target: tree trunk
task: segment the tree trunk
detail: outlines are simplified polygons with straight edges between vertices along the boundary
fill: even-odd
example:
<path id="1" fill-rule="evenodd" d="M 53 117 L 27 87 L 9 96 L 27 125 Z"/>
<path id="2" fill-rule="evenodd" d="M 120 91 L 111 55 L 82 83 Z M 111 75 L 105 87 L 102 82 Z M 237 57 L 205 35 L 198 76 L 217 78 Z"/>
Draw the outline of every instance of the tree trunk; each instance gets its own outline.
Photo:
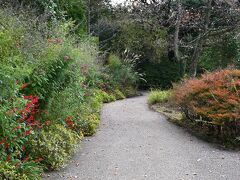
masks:
<path id="1" fill-rule="evenodd" d="M 203 37 L 202 39 L 201 34 L 198 38 L 191 60 L 190 73 L 191 77 L 196 77 L 197 73 L 197 70 L 198 60 L 202 51 L 203 41 Z"/>
<path id="2" fill-rule="evenodd" d="M 175 28 L 174 39 L 174 52 L 176 60 L 179 64 L 179 69 L 180 73 L 179 71 L 181 78 L 184 74 L 184 66 L 182 58 L 180 57 L 179 50 L 179 34 L 181 22 L 182 14 L 182 5 L 180 1 L 181 0 L 178 0 L 178 11 Z"/>
<path id="3" fill-rule="evenodd" d="M 198 37 L 198 39 L 195 46 L 193 54 L 191 59 L 190 72 L 191 77 L 196 77 L 197 73 L 197 68 L 199 59 L 202 52 L 203 46 L 206 40 L 206 34 L 209 28 L 210 22 L 211 11 L 212 5 L 211 7 L 212 1 L 213 0 L 208 0 L 207 3 L 206 15 L 205 20 L 205 24 L 203 33 L 201 33 Z"/>

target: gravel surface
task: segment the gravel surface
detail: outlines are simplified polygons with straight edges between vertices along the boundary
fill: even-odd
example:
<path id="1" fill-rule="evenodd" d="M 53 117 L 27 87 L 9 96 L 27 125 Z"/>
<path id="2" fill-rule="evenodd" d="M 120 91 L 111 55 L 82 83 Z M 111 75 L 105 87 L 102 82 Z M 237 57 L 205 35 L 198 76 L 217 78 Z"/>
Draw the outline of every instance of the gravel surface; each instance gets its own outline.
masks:
<path id="1" fill-rule="evenodd" d="M 240 153 L 238 152 L 221 150 L 213 145 L 200 140 L 194 137 L 181 128 L 169 122 L 161 115 L 148 109 L 145 96 L 140 97 L 132 98 L 104 105 L 102 112 L 101 126 L 95 136 L 89 138 L 85 138 L 79 150 L 72 159 L 67 167 L 62 169 L 58 172 L 51 173 L 44 179 L 69 179 L 92 180 L 182 180 L 240 180 Z"/>

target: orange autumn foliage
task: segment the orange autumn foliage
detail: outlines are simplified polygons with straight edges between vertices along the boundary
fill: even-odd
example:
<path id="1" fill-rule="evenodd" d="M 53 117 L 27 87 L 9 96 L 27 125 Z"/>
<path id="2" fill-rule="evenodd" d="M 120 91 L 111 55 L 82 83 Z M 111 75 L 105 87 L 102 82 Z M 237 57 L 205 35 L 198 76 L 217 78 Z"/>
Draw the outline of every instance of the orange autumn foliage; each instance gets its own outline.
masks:
<path id="1" fill-rule="evenodd" d="M 184 81 L 179 85 L 174 88 L 174 99 L 177 105 L 179 105 L 188 117 L 202 119 L 216 125 L 226 125 L 233 122 L 238 126 L 240 126 L 240 70 L 234 69 L 227 69 L 223 70 L 204 74 L 200 78 L 188 79 Z"/>

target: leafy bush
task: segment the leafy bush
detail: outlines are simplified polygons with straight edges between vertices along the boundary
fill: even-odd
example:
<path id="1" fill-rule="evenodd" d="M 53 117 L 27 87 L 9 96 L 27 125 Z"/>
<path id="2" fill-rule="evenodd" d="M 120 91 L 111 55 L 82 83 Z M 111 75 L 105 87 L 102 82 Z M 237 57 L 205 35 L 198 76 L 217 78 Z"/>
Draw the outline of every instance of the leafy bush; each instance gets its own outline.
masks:
<path id="1" fill-rule="evenodd" d="M 24 7 L 24 2 L 22 7 L 14 8 L 0 8 L 0 58 L 1 62 L 0 71 L 0 161 L 6 164 L 2 168 L 17 169 L 11 174 L 22 177 L 20 179 L 28 178 L 35 179 L 39 176 L 38 169 L 41 168 L 40 164 L 46 168 L 55 169 L 63 165 L 72 153 L 79 139 L 83 134 L 87 136 L 91 135 L 95 133 L 100 121 L 100 111 L 102 106 L 102 102 L 108 102 L 124 98 L 125 85 L 129 91 L 135 93 L 132 89 L 135 89 L 136 83 L 139 77 L 135 72 L 132 63 L 126 61 L 122 61 L 117 57 L 116 64 L 112 61 L 107 67 L 103 67 L 97 60 L 98 49 L 94 38 L 83 39 L 73 34 L 74 22 L 58 19 L 53 19 L 48 17 L 35 15 L 35 10 L 31 11 L 21 8 Z M 60 1 L 54 1 L 49 4 L 41 4 L 48 7 L 56 2 L 61 3 Z M 61 9 L 66 9 L 68 5 L 58 4 Z M 75 4 L 70 8 L 76 9 Z M 19 163 L 21 167 L 15 167 Z M 55 7 L 51 10 L 55 11 Z"/>
<path id="2" fill-rule="evenodd" d="M 112 19 L 107 21 L 109 23 L 103 23 L 104 27 L 105 33 L 100 34 L 100 39 L 104 45 L 103 47 L 109 50 L 109 49 L 113 52 L 122 52 L 127 49 L 133 53 L 141 56 L 140 60 L 147 60 L 145 59 L 151 60 L 155 59 L 163 54 L 166 49 L 167 45 L 167 32 L 165 29 L 157 28 L 156 29 L 149 25 L 127 19 L 128 18 L 123 18 L 123 19 L 116 21 Z M 116 34 L 114 38 L 110 43 L 106 40 L 111 33 Z M 119 33 L 114 33 L 116 31 Z M 110 36 L 111 37 L 114 35 Z"/>
<path id="3" fill-rule="evenodd" d="M 81 109 L 81 105 L 84 101 L 85 100 L 84 95 L 84 89 L 81 89 L 81 87 L 75 86 L 70 86 L 64 90 L 53 94 L 53 96 L 51 97 L 47 106 L 48 115 L 47 116 L 48 119 L 51 119 L 52 122 L 62 124 L 64 119 L 65 118 L 70 116 L 74 116 L 73 117 L 77 115 Z"/>
<path id="4" fill-rule="evenodd" d="M 38 95 L 41 99 L 46 101 L 49 94 L 67 86 L 69 77 L 66 70 L 71 62 L 68 52 L 72 49 L 72 44 L 74 43 L 70 37 L 66 38 L 67 33 L 73 25 L 72 22 L 64 22 L 58 21 L 53 25 L 42 18 L 37 18 L 31 13 L 14 12 L 12 9 L 0 9 L 0 24 L 4 24 L 4 27 L 1 27 L 0 32 L 1 59 L 2 65 L 0 71 L 0 92 L 1 99 L 10 97 L 16 88 L 16 83 L 21 85 L 24 84 L 29 85 L 23 92 L 28 95 Z M 32 15 L 32 19 L 28 18 Z"/>
<path id="5" fill-rule="evenodd" d="M 116 97 L 114 95 L 101 90 L 100 89 L 99 93 L 101 97 L 103 103 L 108 103 L 116 100 Z"/>
<path id="6" fill-rule="evenodd" d="M 230 136 L 235 138 L 240 135 L 239 123 L 240 115 L 240 100 L 239 96 L 240 92 L 240 70 L 234 69 L 224 69 L 226 70 L 217 71 L 212 73 L 208 73 L 203 75 L 198 79 L 190 79 L 186 80 L 181 84 L 175 87 L 174 94 L 174 99 L 178 106 L 179 105 L 188 118 L 192 120 L 196 124 L 207 124 L 208 127 L 214 126 L 217 127 L 216 130 L 210 128 L 212 132 L 209 133 L 216 133 L 220 137 L 226 137 Z"/>
<path id="7" fill-rule="evenodd" d="M 114 96 L 115 96 L 117 100 L 125 99 L 126 98 L 124 94 L 118 89 L 115 89 L 114 92 Z"/>
<path id="8" fill-rule="evenodd" d="M 2 101 L 0 107 L 0 162 L 2 162 L 3 166 L 0 166 L 0 177 L 4 177 L 9 176 L 9 179 L 13 178 L 20 179 L 38 179 L 42 171 L 41 168 L 36 161 L 36 159 L 31 156 L 31 149 L 25 147 L 29 140 L 31 135 L 32 137 L 35 131 L 39 131 L 42 127 L 46 125 L 41 123 L 38 118 L 39 118 L 40 112 L 38 108 L 38 98 L 33 96 L 25 96 L 21 97 L 18 93 L 10 99 L 12 101 Z M 5 173 L 2 174 L 1 170 Z M 10 168 L 8 170 L 4 168 Z M 13 167 L 14 171 L 11 170 Z"/>
<path id="9" fill-rule="evenodd" d="M 171 95 L 170 91 L 152 90 L 154 91 L 151 91 L 148 97 L 148 104 L 151 105 L 159 103 L 162 103 L 168 101 Z"/>
<path id="10" fill-rule="evenodd" d="M 94 89 L 98 89 L 99 83 L 101 83 L 101 72 L 99 66 L 96 62 L 96 56 L 97 52 L 95 46 L 84 43 L 79 49 L 75 49 L 70 53 L 72 58 L 72 63 L 69 68 L 71 71 L 72 76 L 70 78 L 72 82 L 69 84 L 67 88 L 61 91 L 54 93 L 48 104 L 49 119 L 52 119 L 58 123 L 61 123 L 68 118 L 72 117 L 71 118 L 75 126 L 74 130 L 79 132 L 82 129 L 84 129 L 84 134 L 93 134 L 95 131 L 98 123 L 92 123 L 93 121 L 88 121 L 86 117 L 92 114 L 99 113 L 101 107 L 102 101 L 102 96 Z M 65 102 L 64 104 L 61 102 Z"/>
<path id="11" fill-rule="evenodd" d="M 111 80 L 114 88 L 115 87 L 116 87 L 123 91 L 126 87 L 137 87 L 138 82 L 141 78 L 142 80 L 142 74 L 138 73 L 135 69 L 137 57 L 130 58 L 128 54 L 123 54 L 123 59 L 121 60 L 122 59 L 118 56 L 114 54 L 111 54 L 108 59 L 108 74 L 112 75 Z"/>
<path id="12" fill-rule="evenodd" d="M 100 108 L 94 110 L 94 108 L 99 107 L 100 107 L 101 104 L 97 102 L 94 102 L 98 104 L 91 104 L 96 107 L 93 107 L 89 104 L 85 102 L 84 102 L 77 108 L 75 108 L 76 112 L 67 116 L 59 116 L 58 120 L 55 120 L 55 123 L 62 124 L 66 125 L 66 126 L 79 134 L 83 134 L 84 136 L 88 136 L 93 135 L 96 131 L 97 127 L 99 126 L 100 118 L 99 114 Z"/>
<path id="13" fill-rule="evenodd" d="M 99 126 L 100 120 L 100 116 L 97 114 L 90 114 L 88 115 L 83 116 L 78 120 L 77 124 L 80 130 L 83 132 L 84 136 L 89 136 L 93 135 L 96 131 L 97 127 Z"/>
<path id="14" fill-rule="evenodd" d="M 200 68 L 208 71 L 212 71 L 221 68 L 226 68 L 230 65 L 234 65 L 239 68 L 239 59 L 238 55 L 239 51 L 239 40 L 236 39 L 233 34 L 229 33 L 226 33 L 228 34 L 222 36 L 217 42 L 211 39 L 211 42 L 209 46 L 205 47 L 199 61 L 199 64 Z"/>
<path id="15" fill-rule="evenodd" d="M 64 20 L 68 20 L 70 19 L 74 21 L 76 25 L 78 25 L 75 29 L 78 34 L 81 35 L 86 33 L 87 26 L 86 13 L 87 8 L 86 3 L 84 0 L 50 0 L 52 1 L 46 0 L 1 0 L 0 2 L 0 6 L 5 6 L 7 5 L 16 8 L 22 7 L 22 5 L 25 9 L 34 9 L 34 14 L 41 15 L 43 14 L 52 20 L 62 19 Z"/>
<path id="16" fill-rule="evenodd" d="M 14 165 L 8 162 L 6 162 L 0 161 L 0 178 L 5 180 L 12 180 L 10 179 L 17 180 L 25 180 L 34 179 L 38 180 L 41 179 L 40 176 L 41 172 L 42 174 L 42 169 L 37 166 L 36 165 L 35 163 L 31 162 L 23 163 Z"/>
<path id="17" fill-rule="evenodd" d="M 9 164 L 8 162 L 4 162 L 0 161 L 0 177 L 3 179 L 21 179 L 26 180 L 29 178 L 25 175 L 21 175 L 21 174 L 17 172 L 17 168 L 13 165 Z"/>
<path id="18" fill-rule="evenodd" d="M 144 79 L 145 77 L 146 82 L 141 84 L 140 87 L 146 89 L 150 88 L 154 88 L 167 89 L 172 88 L 172 84 L 175 82 L 179 81 L 181 77 L 180 78 L 179 71 L 179 66 L 176 62 L 170 61 L 165 57 L 163 57 L 157 62 L 145 61 L 139 64 L 140 69 L 141 67 L 141 72 L 145 74 Z"/>
<path id="19" fill-rule="evenodd" d="M 175 61 L 173 57 L 171 58 L 168 57 L 169 49 L 167 39 L 168 34 L 167 29 L 155 28 L 148 24 L 144 24 L 137 21 L 132 21 L 130 17 L 126 18 L 124 18 L 116 21 L 111 18 L 107 20 L 103 19 L 100 20 L 100 25 L 103 29 L 99 35 L 100 37 L 100 44 L 103 44 L 102 48 L 111 52 L 119 53 L 124 52 L 126 49 L 130 52 L 139 56 L 137 60 L 137 69 L 140 73 L 145 75 L 144 76 L 145 81 L 138 82 L 139 87 L 144 89 L 155 88 L 168 89 L 172 87 L 172 83 L 177 81 L 181 78 L 179 74 L 179 65 Z M 117 59 L 112 54 L 109 59 Z M 120 13 L 121 9 L 117 10 L 116 13 Z M 148 21 L 154 20 L 151 17 Z M 125 58 L 121 54 L 121 58 Z M 113 39 L 110 42 L 109 39 Z"/>
<path id="20" fill-rule="evenodd" d="M 80 107 L 80 111 L 74 122 L 75 122 L 76 128 L 76 130 L 80 130 L 85 136 L 89 136 L 93 135 L 96 131 L 99 125 L 100 121 L 100 112 L 102 105 L 102 100 L 99 96 L 98 98 L 96 95 L 91 98 L 90 98 L 86 101 Z"/>
<path id="21" fill-rule="evenodd" d="M 125 96 L 125 97 L 129 97 L 127 98 L 132 97 L 139 95 L 137 87 L 129 86 L 128 86 L 123 89 L 122 90 L 122 91 Z"/>
<path id="22" fill-rule="evenodd" d="M 64 126 L 58 125 L 51 125 L 50 127 L 43 130 L 36 136 L 31 139 L 29 143 L 29 147 L 31 150 L 32 157 L 33 156 L 37 158 L 41 157 L 43 160 L 40 162 L 43 164 L 47 167 L 51 169 L 56 169 L 64 165 L 66 161 L 74 151 L 77 146 L 78 141 L 82 138 L 74 132 L 65 128 Z"/>
<path id="23" fill-rule="evenodd" d="M 31 171 L 35 169 L 30 167 L 30 162 L 37 167 L 39 167 L 34 158 L 40 158 L 33 155 L 32 146 L 26 149 L 25 145 L 29 143 L 29 137 L 35 139 L 37 134 L 41 133 L 41 129 L 45 126 L 45 122 L 50 123 L 54 123 L 53 119 L 48 119 L 49 116 L 40 114 L 40 112 L 46 113 L 47 104 L 54 94 L 59 94 L 66 89 L 72 93 L 74 89 L 72 84 L 85 81 L 82 73 L 76 73 L 78 68 L 80 72 L 80 67 L 72 64 L 77 60 L 83 62 L 84 60 L 78 51 L 83 49 L 80 45 L 76 47 L 75 42 L 71 36 L 67 36 L 72 26 L 72 22 L 66 22 L 56 21 L 52 22 L 44 20 L 40 17 L 36 17 L 30 12 L 20 10 L 16 12 L 9 8 L 4 9 L 0 8 L 0 58 L 2 63 L 0 69 L 0 156 L 0 161 L 7 162 L 5 161 L 19 163 L 24 168 L 29 170 L 27 177 L 31 179 L 38 179 L 36 178 L 31 178 Z M 64 163 L 53 159 L 53 166 Z M 51 159 L 46 159 L 46 164 L 51 166 Z M 43 130 L 43 134 L 39 140 L 45 136 L 47 132 Z M 61 150 L 62 147 L 59 146 L 59 153 L 67 150 Z M 53 112 L 60 111 L 58 106 Z M 56 140 L 60 138 L 56 133 Z M 69 113 L 73 113 L 68 108 Z M 41 158 L 41 151 L 39 155 Z M 77 99 L 75 95 L 74 99 Z"/>

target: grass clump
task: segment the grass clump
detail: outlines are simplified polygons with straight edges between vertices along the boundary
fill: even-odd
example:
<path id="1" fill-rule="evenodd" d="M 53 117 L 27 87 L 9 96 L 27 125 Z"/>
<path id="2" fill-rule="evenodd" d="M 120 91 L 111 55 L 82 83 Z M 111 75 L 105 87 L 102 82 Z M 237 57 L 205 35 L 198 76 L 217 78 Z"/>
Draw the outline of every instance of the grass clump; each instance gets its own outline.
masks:
<path id="1" fill-rule="evenodd" d="M 152 90 L 154 91 L 151 91 L 148 97 L 148 103 L 149 105 L 153 105 L 159 103 L 163 103 L 168 101 L 171 95 L 170 91 Z"/>

